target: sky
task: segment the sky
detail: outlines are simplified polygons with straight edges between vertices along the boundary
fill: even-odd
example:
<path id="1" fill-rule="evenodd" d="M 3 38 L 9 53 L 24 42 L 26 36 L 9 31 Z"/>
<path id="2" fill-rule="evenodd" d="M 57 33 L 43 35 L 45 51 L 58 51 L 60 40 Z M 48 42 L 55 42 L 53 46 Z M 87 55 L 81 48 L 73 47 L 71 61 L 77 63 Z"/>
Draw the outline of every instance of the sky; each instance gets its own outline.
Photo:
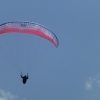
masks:
<path id="1" fill-rule="evenodd" d="M 0 82 L 0 100 L 100 100 L 100 42 L 100 4 L 100 0 L 42 0 L 1 0 L 0 5 L 0 24 L 11 21 L 26 21 L 38 23 L 46 27 L 52 31 L 57 37 L 59 41 L 59 45 L 57 49 L 48 41 L 44 39 L 37 36 L 19 34 L 15 33 L 4 34 L 0 36 L 0 77 L 1 75 Z M 20 77 L 21 71 L 25 75 L 28 71 L 29 78 L 24 86 Z"/>

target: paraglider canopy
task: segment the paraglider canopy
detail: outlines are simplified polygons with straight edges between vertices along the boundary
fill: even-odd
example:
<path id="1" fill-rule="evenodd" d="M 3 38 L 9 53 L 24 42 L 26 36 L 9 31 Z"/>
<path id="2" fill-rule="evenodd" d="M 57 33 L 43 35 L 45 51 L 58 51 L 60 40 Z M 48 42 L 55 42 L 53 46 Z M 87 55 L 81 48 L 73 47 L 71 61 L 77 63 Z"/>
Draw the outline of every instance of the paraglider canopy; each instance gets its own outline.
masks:
<path id="1" fill-rule="evenodd" d="M 0 34 L 11 32 L 15 32 L 24 33 L 36 35 L 40 36 L 48 40 L 52 43 L 57 47 L 58 47 L 59 43 L 57 38 L 55 34 L 45 27 L 41 25 L 36 23 L 27 22 L 13 21 L 15 22 L 10 22 L 4 23 L 0 25 Z"/>

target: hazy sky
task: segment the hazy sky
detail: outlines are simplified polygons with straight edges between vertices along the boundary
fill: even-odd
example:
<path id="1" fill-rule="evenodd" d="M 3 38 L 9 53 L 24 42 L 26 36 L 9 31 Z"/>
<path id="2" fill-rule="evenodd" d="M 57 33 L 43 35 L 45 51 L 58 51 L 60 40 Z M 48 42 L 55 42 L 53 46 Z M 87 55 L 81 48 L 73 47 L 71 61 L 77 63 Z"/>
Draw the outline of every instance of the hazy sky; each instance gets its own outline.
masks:
<path id="1" fill-rule="evenodd" d="M 10 34 L 12 33 L 1 35 L 0 40 L 0 77 L 1 75 L 0 84 L 0 100 L 100 100 L 100 0 L 42 0 L 1 0 L 0 5 L 0 24 L 11 21 L 24 21 L 35 22 L 41 24 L 45 26 L 55 33 L 59 40 L 59 47 L 55 48 L 51 43 L 44 39 L 36 36 L 19 34 Z M 20 77 L 20 72 L 24 72 L 22 73 L 25 74 L 29 71 L 29 79 L 24 86 Z"/>

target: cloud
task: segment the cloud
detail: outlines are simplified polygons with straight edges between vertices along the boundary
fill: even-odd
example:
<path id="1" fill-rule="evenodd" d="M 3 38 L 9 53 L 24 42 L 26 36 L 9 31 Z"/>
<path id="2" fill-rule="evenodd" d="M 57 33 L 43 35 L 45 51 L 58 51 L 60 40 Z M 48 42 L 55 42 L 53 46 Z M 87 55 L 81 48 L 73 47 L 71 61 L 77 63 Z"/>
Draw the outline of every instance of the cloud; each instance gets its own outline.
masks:
<path id="1" fill-rule="evenodd" d="M 92 80 L 91 82 L 90 80 L 86 82 L 85 85 L 85 89 L 88 90 L 92 89 Z"/>
<path id="2" fill-rule="evenodd" d="M 89 77 L 87 81 L 85 82 L 85 86 L 86 92 L 84 93 L 86 93 L 84 97 L 84 100 L 100 100 L 100 73 L 99 73 L 93 77 Z"/>
<path id="3" fill-rule="evenodd" d="M 85 83 L 85 88 L 86 90 L 90 90 L 95 88 L 100 87 L 100 73 L 98 74 L 94 77 L 90 77 Z"/>
<path id="4" fill-rule="evenodd" d="M 12 93 L 5 91 L 2 89 L 0 89 L 0 100 L 19 100 L 18 96 L 17 95 L 13 95 Z M 25 100 L 24 98 L 23 100 Z"/>

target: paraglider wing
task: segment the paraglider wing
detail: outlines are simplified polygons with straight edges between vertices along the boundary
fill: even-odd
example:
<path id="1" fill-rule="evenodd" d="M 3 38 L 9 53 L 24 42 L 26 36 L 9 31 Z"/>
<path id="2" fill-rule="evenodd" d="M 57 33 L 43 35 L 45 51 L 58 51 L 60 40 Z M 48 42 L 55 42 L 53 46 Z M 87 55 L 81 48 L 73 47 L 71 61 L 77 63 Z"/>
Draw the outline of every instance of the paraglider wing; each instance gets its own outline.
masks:
<path id="1" fill-rule="evenodd" d="M 8 22 L 0 25 L 0 34 L 11 32 L 17 32 L 31 34 L 37 35 L 42 37 L 50 41 L 57 47 L 58 47 L 59 43 L 57 38 L 55 34 L 48 29 L 43 26 L 36 23 L 25 22 L 21 22 L 18 21 L 14 22 Z"/>

